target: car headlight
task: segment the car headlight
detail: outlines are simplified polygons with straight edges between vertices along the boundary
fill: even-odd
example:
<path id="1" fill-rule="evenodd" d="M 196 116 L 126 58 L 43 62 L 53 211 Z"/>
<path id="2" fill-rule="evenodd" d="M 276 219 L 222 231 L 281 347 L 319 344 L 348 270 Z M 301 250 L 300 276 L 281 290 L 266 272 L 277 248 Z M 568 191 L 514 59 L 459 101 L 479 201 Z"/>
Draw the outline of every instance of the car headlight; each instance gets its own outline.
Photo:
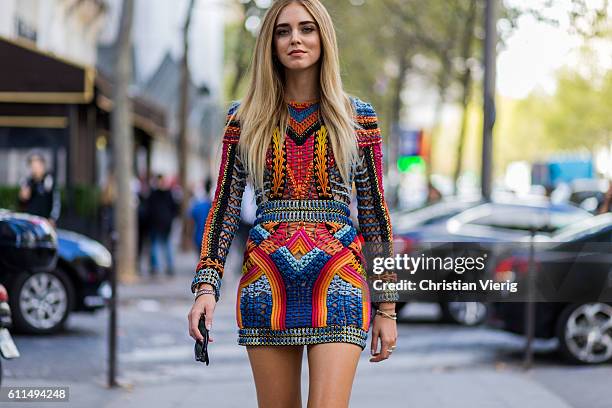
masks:
<path id="1" fill-rule="evenodd" d="M 82 240 L 78 242 L 79 249 L 91 257 L 98 266 L 105 268 L 111 267 L 112 263 L 112 257 L 110 252 L 101 244 L 95 241 L 91 240 Z"/>

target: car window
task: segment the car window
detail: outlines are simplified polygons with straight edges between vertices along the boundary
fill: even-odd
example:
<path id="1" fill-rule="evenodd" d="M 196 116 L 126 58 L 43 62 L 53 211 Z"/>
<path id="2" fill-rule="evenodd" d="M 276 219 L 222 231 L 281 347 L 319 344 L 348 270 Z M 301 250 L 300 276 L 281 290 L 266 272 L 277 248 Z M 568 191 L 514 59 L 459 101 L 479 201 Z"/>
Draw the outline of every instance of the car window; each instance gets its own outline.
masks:
<path id="1" fill-rule="evenodd" d="M 418 209 L 396 216 L 394 222 L 394 229 L 400 230 L 412 228 L 419 226 L 434 224 L 445 220 L 457 214 L 469 206 L 469 204 L 461 203 L 439 203 Z"/>
<path id="2" fill-rule="evenodd" d="M 533 228 L 540 232 L 553 232 L 579 221 L 591 215 L 584 211 L 551 211 L 547 208 L 513 207 L 500 207 L 480 217 L 475 218 L 469 222 L 473 224 L 500 228 L 522 230 L 529 230 Z"/>
<path id="3" fill-rule="evenodd" d="M 557 232 L 554 237 L 554 241 L 573 241 L 580 240 L 595 234 L 601 234 L 601 237 L 595 239 L 602 240 L 597 242 L 603 242 L 607 239 L 612 243 L 612 214 L 603 214 L 580 221 L 570 225 Z"/>

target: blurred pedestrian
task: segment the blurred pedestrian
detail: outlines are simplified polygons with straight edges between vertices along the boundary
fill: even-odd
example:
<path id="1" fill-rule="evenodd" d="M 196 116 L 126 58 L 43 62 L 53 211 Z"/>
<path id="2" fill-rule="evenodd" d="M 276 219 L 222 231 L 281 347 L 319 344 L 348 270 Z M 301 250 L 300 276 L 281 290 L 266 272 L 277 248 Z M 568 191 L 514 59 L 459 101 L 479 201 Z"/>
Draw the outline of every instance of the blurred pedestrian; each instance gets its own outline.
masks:
<path id="1" fill-rule="evenodd" d="M 46 218 L 55 226 L 60 215 L 61 205 L 60 193 L 57 187 L 54 177 L 46 168 L 46 160 L 41 152 L 35 151 L 28 156 L 28 162 L 30 174 L 20 182 L 19 203 L 22 211 L 34 215 L 40 216 Z"/>
<path id="2" fill-rule="evenodd" d="M 166 274 L 170 276 L 174 275 L 174 268 L 173 251 L 170 240 L 170 236 L 173 222 L 178 212 L 178 205 L 174 197 L 170 188 L 169 180 L 161 174 L 157 174 L 155 185 L 150 194 L 147 201 L 147 220 L 150 230 L 150 256 L 151 268 L 150 272 L 151 276 L 156 276 L 159 271 L 160 265 L 158 256 L 161 249 L 165 257 L 166 265 Z"/>
<path id="3" fill-rule="evenodd" d="M 612 179 L 610 180 L 609 181 L 609 186 L 607 191 L 605 194 L 604 199 L 601 205 L 598 210 L 598 214 L 603 214 L 608 212 L 612 212 Z"/>
<path id="4" fill-rule="evenodd" d="M 435 187 L 431 181 L 428 182 L 427 201 L 427 205 L 430 205 L 438 202 L 442 199 L 442 195 L 440 191 Z"/>
<path id="5" fill-rule="evenodd" d="M 201 192 L 194 192 L 194 199 L 190 211 L 190 215 L 193 222 L 193 242 L 196 249 L 199 253 L 202 243 L 202 238 L 207 217 L 212 204 L 210 193 L 212 186 L 212 181 L 208 177 L 204 183 L 204 190 Z"/>
<path id="6" fill-rule="evenodd" d="M 140 266 L 142 257 L 143 249 L 147 241 L 149 240 L 151 233 L 149 226 L 149 221 L 150 217 L 149 212 L 149 196 L 151 191 L 151 187 L 148 179 L 145 175 L 141 175 L 138 180 L 137 195 L 138 202 L 137 217 L 137 225 L 138 231 L 137 244 L 137 248 L 138 270 L 141 275 Z"/>
<path id="7" fill-rule="evenodd" d="M 109 246 L 110 246 L 110 241 L 111 233 L 114 229 L 114 208 L 117 196 L 117 190 L 116 177 L 114 172 L 112 169 L 108 172 L 106 180 L 102 188 L 100 198 L 100 211 L 102 235 Z"/>

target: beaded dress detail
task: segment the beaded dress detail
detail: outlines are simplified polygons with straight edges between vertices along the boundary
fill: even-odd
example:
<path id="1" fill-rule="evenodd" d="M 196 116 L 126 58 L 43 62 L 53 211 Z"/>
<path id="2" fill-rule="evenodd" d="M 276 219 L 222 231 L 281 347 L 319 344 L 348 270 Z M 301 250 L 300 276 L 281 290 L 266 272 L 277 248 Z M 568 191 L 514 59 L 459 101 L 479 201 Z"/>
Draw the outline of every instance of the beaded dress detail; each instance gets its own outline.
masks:
<path id="1" fill-rule="evenodd" d="M 382 184 L 382 139 L 372 105 L 352 97 L 359 128 L 355 129 L 360 161 L 351 170 L 350 181 L 356 187 L 359 228 L 359 233 L 350 218 L 351 191 L 344 185 L 334 158 L 326 127 L 321 118 L 319 101 L 301 102 L 288 102 L 289 119 L 285 137 L 281 139 L 279 129 L 274 132 L 267 152 L 263 189 L 254 190 L 257 207 L 256 219 L 247 239 L 236 303 L 236 320 L 238 328 L 238 345 L 297 345 L 336 342 L 354 343 L 364 349 L 371 318 L 371 304 L 374 300 L 368 286 L 362 247 L 364 243 L 381 244 L 392 242 L 392 230 Z M 239 226 L 241 201 L 247 178 L 245 167 L 236 149 L 240 134 L 240 123 L 233 117 L 239 105 L 236 101 L 229 109 L 218 179 L 213 202 L 206 221 L 200 257 L 191 289 L 203 282 L 213 284 L 218 301 L 225 262 L 230 245 Z M 375 301 L 397 301 L 397 292 L 387 291 Z M 381 251 L 383 256 L 393 256 L 392 245 L 386 245 Z"/>

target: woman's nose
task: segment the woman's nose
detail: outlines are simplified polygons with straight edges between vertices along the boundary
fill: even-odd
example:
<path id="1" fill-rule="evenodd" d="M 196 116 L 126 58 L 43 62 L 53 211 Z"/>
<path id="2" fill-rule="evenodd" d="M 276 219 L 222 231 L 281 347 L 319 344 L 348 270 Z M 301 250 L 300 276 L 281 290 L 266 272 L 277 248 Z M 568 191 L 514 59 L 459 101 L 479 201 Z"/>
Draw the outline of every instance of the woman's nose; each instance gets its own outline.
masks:
<path id="1" fill-rule="evenodd" d="M 301 42 L 301 41 L 299 37 L 299 31 L 297 30 L 293 30 L 295 31 L 292 31 L 291 39 L 291 43 L 294 44 Z"/>

